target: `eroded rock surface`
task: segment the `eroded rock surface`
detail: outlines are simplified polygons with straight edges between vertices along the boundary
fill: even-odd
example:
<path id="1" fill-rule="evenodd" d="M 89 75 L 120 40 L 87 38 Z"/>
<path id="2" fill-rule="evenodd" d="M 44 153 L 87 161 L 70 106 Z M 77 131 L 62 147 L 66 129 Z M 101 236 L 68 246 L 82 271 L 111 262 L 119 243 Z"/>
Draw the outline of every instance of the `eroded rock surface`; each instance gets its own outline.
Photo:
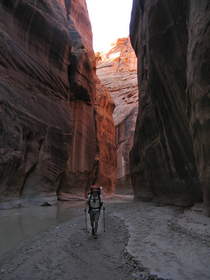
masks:
<path id="1" fill-rule="evenodd" d="M 99 79 L 96 86 L 97 91 L 96 98 L 96 115 L 97 133 L 97 137 L 99 145 L 98 158 L 98 178 L 97 183 L 103 186 L 104 190 L 108 193 L 113 193 L 115 190 L 116 181 L 117 161 L 117 151 L 115 141 L 115 127 L 113 117 L 112 115 L 115 107 L 115 105 L 108 89 L 101 84 Z"/>
<path id="2" fill-rule="evenodd" d="M 84 189 L 90 178 L 98 148 L 94 111 L 95 93 L 95 59 L 92 47 L 92 35 L 85 1 L 81 0 L 49 1 L 51 0 L 29 1 L 2 0 L 0 4 L 0 129 L 0 200 L 46 194 L 53 194 L 70 191 L 75 187 Z"/>
<path id="3" fill-rule="evenodd" d="M 203 198 L 206 214 L 210 216 L 210 4 L 208 0 L 204 0 L 199 2 L 192 0 L 190 1 L 189 22 L 189 27 L 188 31 L 189 41 L 187 52 L 187 91 L 188 109 L 190 129 L 193 141 L 193 145 L 196 164 L 203 193 Z"/>
<path id="4" fill-rule="evenodd" d="M 111 49 L 106 53 L 100 53 L 96 54 L 97 64 L 97 73 L 102 83 L 109 91 L 115 103 L 115 109 L 113 115 L 116 131 L 117 161 L 117 189 L 121 190 L 125 187 L 129 187 L 131 185 L 130 181 L 129 160 L 129 153 L 133 144 L 133 139 L 138 108 L 138 97 L 137 74 L 137 63 L 136 56 L 131 46 L 129 38 L 120 38 L 113 44 Z"/>
<path id="5" fill-rule="evenodd" d="M 138 75 L 140 83 L 140 99 L 141 105 L 138 117 L 134 143 L 134 147 L 131 153 L 131 163 L 132 181 L 136 197 L 148 199 L 158 198 L 163 201 L 176 204 L 189 205 L 201 200 L 202 196 L 209 214 L 210 196 L 210 158 L 209 154 L 210 112 L 209 92 L 210 88 L 209 79 L 210 51 L 210 5 L 208 0 L 199 1 L 193 0 L 188 1 L 134 0 L 130 29 L 131 39 L 132 44 L 138 57 Z"/>

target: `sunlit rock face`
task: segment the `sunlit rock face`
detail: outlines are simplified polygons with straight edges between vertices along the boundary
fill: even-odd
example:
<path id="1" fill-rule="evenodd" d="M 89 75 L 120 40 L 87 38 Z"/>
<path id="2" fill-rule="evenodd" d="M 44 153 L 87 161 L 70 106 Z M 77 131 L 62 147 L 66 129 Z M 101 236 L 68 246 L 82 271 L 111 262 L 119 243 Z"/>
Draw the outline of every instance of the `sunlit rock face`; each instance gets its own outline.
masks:
<path id="1" fill-rule="evenodd" d="M 133 144 L 133 139 L 138 108 L 138 97 L 137 74 L 137 63 L 136 56 L 131 46 L 129 38 L 121 38 L 116 41 L 108 52 L 96 54 L 97 64 L 97 73 L 102 83 L 110 92 L 116 106 L 113 114 L 116 131 L 117 164 L 117 191 L 120 190 L 131 187 L 129 165 L 129 153 Z"/>
<path id="2" fill-rule="evenodd" d="M 97 137 L 99 145 L 98 156 L 98 170 L 97 183 L 102 186 L 104 191 L 109 194 L 113 193 L 115 190 L 116 179 L 117 163 L 117 157 L 115 139 L 115 128 L 114 121 L 112 116 L 115 106 L 108 89 L 101 84 L 100 80 L 98 80 L 96 90 L 97 88 L 96 103 L 96 115 L 97 133 Z"/>
<path id="3" fill-rule="evenodd" d="M 202 199 L 202 192 L 207 210 L 210 204 L 210 149 L 209 145 L 210 127 L 209 77 L 210 53 L 210 6 L 208 0 L 198 1 L 194 0 L 188 1 L 134 0 L 130 29 L 131 41 L 138 58 L 138 74 L 140 89 L 140 97 L 141 105 L 137 121 L 134 144 L 131 154 L 131 163 L 132 181 L 136 198 L 151 199 L 155 198 L 165 202 L 184 205 L 190 205 Z"/>
<path id="4" fill-rule="evenodd" d="M 73 188 L 83 188 L 90 181 L 98 148 L 94 113 L 95 91 L 95 67 L 94 54 L 92 50 L 92 35 L 85 1 L 57 0 L 53 1 L 49 0 L 29 1 L 23 0 L 1 0 L 0 5 L 0 130 L 0 197 L 1 201 L 12 197 L 16 198 L 21 197 L 68 192 Z"/>

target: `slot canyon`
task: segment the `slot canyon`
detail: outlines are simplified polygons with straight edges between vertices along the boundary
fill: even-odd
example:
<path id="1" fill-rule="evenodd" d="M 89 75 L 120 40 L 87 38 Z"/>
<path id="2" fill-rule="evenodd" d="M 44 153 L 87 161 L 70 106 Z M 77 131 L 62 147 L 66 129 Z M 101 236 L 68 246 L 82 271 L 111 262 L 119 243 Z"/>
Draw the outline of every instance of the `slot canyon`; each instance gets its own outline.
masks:
<path id="1" fill-rule="evenodd" d="M 0 242 L 0 280 L 42 280 L 74 280 L 78 279 L 105 280 L 210 280 L 209 262 L 210 258 L 210 115 L 210 4 L 208 0 L 133 0 L 130 21 L 130 34 L 126 37 L 119 36 L 106 51 L 94 51 L 90 12 L 86 0 L 0 0 Z M 88 199 L 91 185 L 102 186 L 103 207 L 100 203 L 98 240 L 93 239 L 90 233 L 92 225 Z M 116 22 L 121 11 L 116 11 Z"/>

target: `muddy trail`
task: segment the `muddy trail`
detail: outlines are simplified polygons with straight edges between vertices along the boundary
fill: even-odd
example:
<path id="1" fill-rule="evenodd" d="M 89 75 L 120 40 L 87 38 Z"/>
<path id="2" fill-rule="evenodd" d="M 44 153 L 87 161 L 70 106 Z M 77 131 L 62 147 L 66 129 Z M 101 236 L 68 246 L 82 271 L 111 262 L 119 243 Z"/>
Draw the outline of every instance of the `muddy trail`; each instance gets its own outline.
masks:
<path id="1" fill-rule="evenodd" d="M 71 213 L 59 216 L 61 222 L 57 224 L 52 223 L 50 227 L 41 232 L 37 232 L 31 237 L 22 241 L 14 248 L 0 255 L 0 280 L 7 280 L 68 280 L 80 280 L 84 279 L 99 280 L 159 280 L 163 279 L 178 280 L 210 280 L 209 262 L 210 258 L 210 220 L 201 214 L 199 206 L 194 209 L 185 209 L 174 207 L 157 205 L 153 203 L 135 203 L 131 201 L 123 201 L 112 201 L 106 202 L 106 232 L 103 231 L 103 220 L 101 215 L 99 227 L 98 239 L 94 239 L 91 234 L 86 232 L 84 214 L 84 203 L 67 210 Z M 60 217 L 66 216 L 63 221 Z"/>
<path id="2" fill-rule="evenodd" d="M 125 249 L 128 239 L 128 232 L 126 228 L 120 220 L 111 216 L 107 216 L 108 220 L 105 233 L 101 227 L 100 227 L 97 241 L 87 232 L 84 225 L 84 217 L 82 209 L 77 209 L 77 217 L 73 218 L 70 222 L 57 226 L 53 229 L 37 235 L 36 237 L 29 241 L 23 242 L 15 251 L 7 253 L 0 261 L 1 272 L 0 277 L 1 280 L 25 279 L 38 280 L 45 279 L 56 280 L 61 279 L 65 280 L 92 279 L 110 280 L 121 279 L 121 280 L 128 279 L 131 274 L 133 269 L 126 258 Z"/>

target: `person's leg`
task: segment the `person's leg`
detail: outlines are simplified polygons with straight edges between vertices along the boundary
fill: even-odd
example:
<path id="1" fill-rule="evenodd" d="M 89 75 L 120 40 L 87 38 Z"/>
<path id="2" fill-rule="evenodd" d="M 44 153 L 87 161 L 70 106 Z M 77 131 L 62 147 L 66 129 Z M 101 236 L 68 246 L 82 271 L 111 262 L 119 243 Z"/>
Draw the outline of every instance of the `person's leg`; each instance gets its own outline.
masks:
<path id="1" fill-rule="evenodd" d="M 95 234 L 97 234 L 98 224 L 100 215 L 100 211 L 99 209 L 96 213 L 95 211 L 95 226 L 94 230 Z"/>
<path id="2" fill-rule="evenodd" d="M 91 209 L 89 213 L 90 215 L 90 219 L 92 231 L 93 236 L 94 234 L 94 213 Z"/>

